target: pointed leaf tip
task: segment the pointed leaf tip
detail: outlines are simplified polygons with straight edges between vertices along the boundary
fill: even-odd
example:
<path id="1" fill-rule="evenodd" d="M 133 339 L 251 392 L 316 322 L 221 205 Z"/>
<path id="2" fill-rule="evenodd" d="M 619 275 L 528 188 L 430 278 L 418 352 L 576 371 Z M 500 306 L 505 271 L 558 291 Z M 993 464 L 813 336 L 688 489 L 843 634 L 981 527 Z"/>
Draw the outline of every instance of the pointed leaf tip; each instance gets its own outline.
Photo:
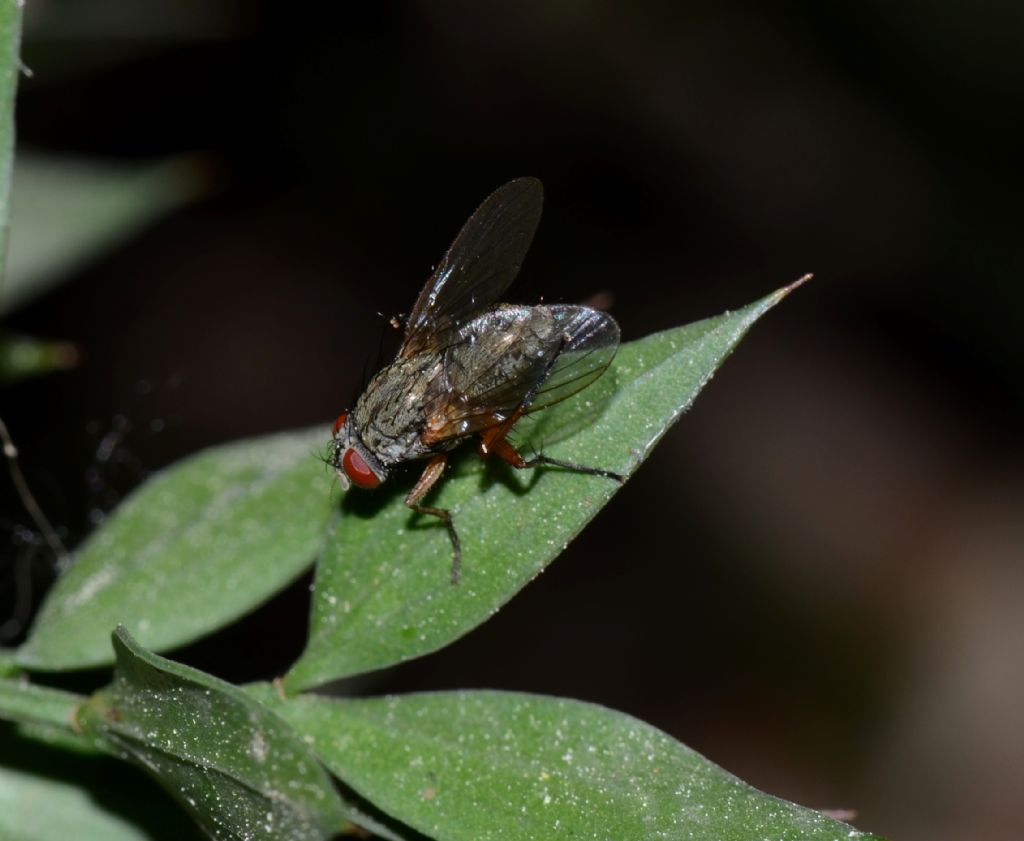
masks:
<path id="1" fill-rule="evenodd" d="M 774 303 L 780 301 L 798 288 L 815 278 L 813 273 L 806 273 L 795 281 L 777 291 L 774 295 Z"/>

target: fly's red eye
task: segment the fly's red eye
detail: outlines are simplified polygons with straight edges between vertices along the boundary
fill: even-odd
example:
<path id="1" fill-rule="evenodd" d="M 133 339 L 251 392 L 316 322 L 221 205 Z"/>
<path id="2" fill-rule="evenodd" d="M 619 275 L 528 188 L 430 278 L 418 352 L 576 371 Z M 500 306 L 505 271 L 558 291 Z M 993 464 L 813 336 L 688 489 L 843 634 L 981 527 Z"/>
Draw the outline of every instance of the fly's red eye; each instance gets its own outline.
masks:
<path id="1" fill-rule="evenodd" d="M 343 456 L 343 467 L 345 472 L 354 484 L 365 489 L 373 489 L 379 486 L 381 481 L 356 450 L 349 448 Z"/>
<path id="2" fill-rule="evenodd" d="M 342 412 L 338 417 L 334 423 L 332 429 L 332 433 L 333 437 L 337 437 L 340 431 L 346 422 L 348 414 L 347 412 Z"/>

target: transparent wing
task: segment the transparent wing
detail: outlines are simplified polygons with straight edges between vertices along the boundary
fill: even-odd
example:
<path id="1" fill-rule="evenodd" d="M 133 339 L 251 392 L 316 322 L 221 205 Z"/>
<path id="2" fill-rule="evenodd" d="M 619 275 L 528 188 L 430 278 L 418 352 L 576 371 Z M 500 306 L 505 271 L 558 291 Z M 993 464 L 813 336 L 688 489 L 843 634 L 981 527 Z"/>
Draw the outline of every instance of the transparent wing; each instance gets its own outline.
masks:
<path id="1" fill-rule="evenodd" d="M 607 369 L 619 345 L 619 327 L 610 315 L 583 306 L 557 305 L 530 307 L 503 307 L 468 326 L 466 343 L 452 347 L 446 360 L 450 392 L 428 411 L 428 433 L 424 440 L 435 442 L 467 436 L 559 402 L 589 385 Z"/>
<path id="2" fill-rule="evenodd" d="M 549 307 L 555 313 L 566 339 L 555 361 L 530 404 L 524 411 L 533 412 L 548 407 L 567 398 L 590 385 L 606 370 L 617 352 L 620 340 L 620 331 L 616 321 L 607 313 L 581 306 L 556 305 Z"/>
<path id="3" fill-rule="evenodd" d="M 410 356 L 427 349 L 446 347 L 454 332 L 499 299 L 515 279 L 531 243 L 541 215 L 544 192 L 538 179 L 527 177 L 513 180 L 494 191 L 469 218 L 422 290 L 407 321 L 401 356 Z"/>

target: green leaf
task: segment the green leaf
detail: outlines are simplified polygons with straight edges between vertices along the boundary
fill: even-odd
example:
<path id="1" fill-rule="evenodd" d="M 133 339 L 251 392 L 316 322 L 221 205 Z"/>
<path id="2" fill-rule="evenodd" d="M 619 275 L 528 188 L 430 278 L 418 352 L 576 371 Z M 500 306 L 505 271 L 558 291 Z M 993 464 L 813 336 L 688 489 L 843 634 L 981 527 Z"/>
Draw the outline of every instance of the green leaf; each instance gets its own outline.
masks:
<path id="1" fill-rule="evenodd" d="M 78 782 L 51 779 L 43 774 L 25 772 L 0 766 L 0 838 L 21 841 L 63 841 L 68 838 L 77 841 L 147 841 L 157 837 L 96 800 L 96 793 L 85 789 Z"/>
<path id="2" fill-rule="evenodd" d="M 329 839 L 346 827 L 351 818 L 328 776 L 299 735 L 279 717 L 242 690 L 203 673 L 156 656 L 139 647 L 121 627 L 113 636 L 117 660 L 113 685 L 94 696 L 78 716 L 84 731 L 141 766 L 156 778 L 215 839 Z"/>
<path id="3" fill-rule="evenodd" d="M 9 255 L 7 277 L 0 303 L 0 312 L 10 310 L 42 292 L 88 260 L 136 234 L 155 219 L 196 195 L 199 179 L 195 164 L 187 159 L 173 159 L 154 163 L 130 164 L 62 158 L 21 153 L 14 168 Z"/>
<path id="4" fill-rule="evenodd" d="M 61 841 L 74 838 L 78 841 L 144 841 L 153 837 L 121 816 L 98 805 L 90 792 L 71 782 L 54 780 L 42 775 L 28 773 L 0 766 L 0 838 L 21 841 Z"/>
<path id="5" fill-rule="evenodd" d="M 0 0 L 0 301 L 2 301 L 4 267 L 6 259 L 10 209 L 11 179 L 15 140 L 14 119 L 14 105 L 20 66 L 19 54 L 21 35 L 22 3 L 17 0 Z"/>
<path id="6" fill-rule="evenodd" d="M 9 841 L 192 841 L 201 837 L 200 832 L 182 811 L 137 770 L 107 756 L 72 754 L 20 738 L 0 726 L 0 840 Z"/>
<path id="7" fill-rule="evenodd" d="M 311 563 L 321 545 L 330 510 L 330 479 L 313 453 L 322 443 L 323 431 L 282 434 L 216 447 L 193 456 L 146 482 L 83 544 L 73 565 L 48 594 L 29 637 L 17 656 L 20 666 L 42 670 L 72 669 L 111 663 L 110 629 L 129 622 L 147 648 L 164 649 L 189 642 L 236 619 L 288 584 Z"/>
<path id="8" fill-rule="evenodd" d="M 296 697 L 277 705 L 280 714 L 308 738 L 315 752 L 341 780 L 389 814 L 439 841 L 532 841 L 543 838 L 686 839 L 693 841 L 751 841 L 755 839 L 827 841 L 874 838 L 819 813 L 759 792 L 655 728 L 627 715 L 582 702 L 515 693 L 466 691 L 359 700 L 336 700 L 313 696 Z"/>
<path id="9" fill-rule="evenodd" d="M 291 692 L 435 651 L 482 623 L 552 561 L 619 488 L 609 479 L 551 470 L 517 473 L 464 458 L 429 503 L 451 510 L 463 545 L 462 583 L 454 587 L 447 584 L 452 551 L 444 528 L 429 518 L 415 518 L 403 503 L 404 487 L 379 504 L 357 490 L 347 496 L 344 510 L 317 568 L 309 641 L 306 650 L 284 681 Z M 754 322 L 790 291 L 785 288 L 743 309 L 623 345 L 609 370 L 584 392 L 540 414 L 528 440 L 554 457 L 630 475 L 695 397 Z"/>
<path id="10" fill-rule="evenodd" d="M 73 344 L 65 342 L 42 341 L 28 336 L 0 331 L 0 387 L 26 378 L 72 367 L 77 363 L 78 354 Z"/>

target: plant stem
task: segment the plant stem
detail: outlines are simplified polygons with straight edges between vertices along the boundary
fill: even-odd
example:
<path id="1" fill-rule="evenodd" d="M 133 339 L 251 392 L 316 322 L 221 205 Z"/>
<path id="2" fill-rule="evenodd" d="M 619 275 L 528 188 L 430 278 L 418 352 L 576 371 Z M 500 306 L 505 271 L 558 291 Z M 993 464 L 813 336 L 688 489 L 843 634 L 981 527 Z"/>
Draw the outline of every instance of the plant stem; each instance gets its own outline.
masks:
<path id="1" fill-rule="evenodd" d="M 73 717 L 79 705 L 85 701 L 84 697 L 75 694 L 34 685 L 22 679 L 14 679 L 0 678 L 0 719 L 25 723 L 49 725 L 73 732 Z"/>

